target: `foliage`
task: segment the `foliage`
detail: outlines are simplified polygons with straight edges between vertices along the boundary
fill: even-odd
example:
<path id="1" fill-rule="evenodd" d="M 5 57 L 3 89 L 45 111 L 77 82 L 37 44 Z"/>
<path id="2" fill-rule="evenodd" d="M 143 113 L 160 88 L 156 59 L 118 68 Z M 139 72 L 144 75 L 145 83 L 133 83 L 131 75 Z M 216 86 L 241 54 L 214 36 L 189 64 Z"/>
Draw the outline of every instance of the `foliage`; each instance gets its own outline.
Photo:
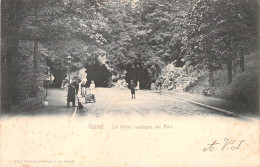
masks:
<path id="1" fill-rule="evenodd" d="M 236 1 L 228 0 L 220 0 L 216 1 L 210 0 L 198 0 L 194 2 L 192 10 L 189 14 L 189 25 L 185 36 L 182 41 L 184 45 L 183 50 L 186 54 L 185 58 L 198 68 L 210 68 L 214 70 L 221 68 L 223 63 L 227 62 L 228 60 L 238 58 L 242 54 L 244 54 L 256 47 L 258 32 L 257 34 L 258 24 L 257 16 L 259 9 L 259 4 L 255 1 L 240 0 Z"/>
<path id="2" fill-rule="evenodd" d="M 152 77 L 156 79 L 159 75 L 163 67 L 175 60 L 179 60 L 183 58 L 197 70 L 204 68 L 214 70 L 221 68 L 224 63 L 231 59 L 238 59 L 241 55 L 248 54 L 258 49 L 259 40 L 258 28 L 259 2 L 255 0 L 162 0 L 140 0 L 135 2 L 131 0 L 122 1 L 114 0 L 37 0 L 3 0 L 1 4 L 2 6 L 2 52 L 1 59 L 9 66 L 15 67 L 11 70 L 7 70 L 7 75 L 15 75 L 15 71 L 19 69 L 15 66 L 18 55 L 18 46 L 19 40 L 36 40 L 41 42 L 41 50 L 48 54 L 49 58 L 58 66 L 67 66 L 67 56 L 73 56 L 72 69 L 75 70 L 87 64 L 95 64 L 96 61 L 106 66 L 111 72 L 119 72 L 123 70 L 134 71 L 145 71 Z M 9 81 L 15 84 L 15 81 L 11 80 Z"/>

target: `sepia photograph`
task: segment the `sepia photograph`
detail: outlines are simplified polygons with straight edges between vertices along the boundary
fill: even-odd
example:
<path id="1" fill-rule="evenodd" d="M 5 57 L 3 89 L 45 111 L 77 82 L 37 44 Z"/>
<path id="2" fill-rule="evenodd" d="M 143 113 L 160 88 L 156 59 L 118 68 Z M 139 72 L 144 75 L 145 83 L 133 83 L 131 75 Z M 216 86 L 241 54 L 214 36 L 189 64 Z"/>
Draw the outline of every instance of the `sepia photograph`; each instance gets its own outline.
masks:
<path id="1" fill-rule="evenodd" d="M 260 0 L 255 0 L 0 0 L 1 10 L 1 37 L 0 122 L 0 167 L 260 167 L 259 81 L 260 43 Z"/>

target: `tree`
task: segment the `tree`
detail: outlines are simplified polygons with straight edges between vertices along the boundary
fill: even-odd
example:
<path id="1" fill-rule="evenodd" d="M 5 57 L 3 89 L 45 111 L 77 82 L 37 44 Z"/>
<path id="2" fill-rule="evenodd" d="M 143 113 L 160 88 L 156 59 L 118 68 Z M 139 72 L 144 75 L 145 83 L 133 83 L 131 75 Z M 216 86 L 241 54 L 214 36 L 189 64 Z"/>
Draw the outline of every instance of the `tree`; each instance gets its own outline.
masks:
<path id="1" fill-rule="evenodd" d="M 184 45 L 183 50 L 187 53 L 186 59 L 190 61 L 197 69 L 206 67 L 210 72 L 210 85 L 213 86 L 212 77 L 215 70 L 222 68 L 223 63 L 227 63 L 228 77 L 228 84 L 232 83 L 232 60 L 241 56 L 241 51 L 248 51 L 252 48 L 255 48 L 255 44 L 257 40 L 257 19 L 256 15 L 260 5 L 255 1 L 228 1 L 222 0 L 218 1 L 208 0 L 199 0 L 193 3 L 193 8 L 189 16 L 190 19 L 189 28 L 183 42 Z M 240 62 L 243 63 L 243 57 Z"/>
<path id="2" fill-rule="evenodd" d="M 18 47 L 18 32 L 21 22 L 21 11 L 22 11 L 20 7 L 22 4 L 22 2 L 18 0 L 8 1 L 9 0 L 5 0 L 1 2 L 2 12 L 1 19 L 2 17 L 1 26 L 1 40 L 1 49 L 1 86 L 1 107 L 5 107 L 7 108 L 13 103 L 17 103 L 18 100 L 16 94 L 10 92 L 18 92 L 17 85 L 18 80 L 17 79 L 17 73 L 18 67 L 17 63 Z"/>
<path id="3" fill-rule="evenodd" d="M 2 9 L 1 40 L 2 51 L 1 52 L 1 91 L 1 108 L 9 109 L 11 105 L 18 102 L 17 94 L 19 94 L 17 73 L 18 69 L 18 62 L 17 60 L 18 56 L 18 52 L 19 40 L 24 39 L 34 41 L 39 41 L 43 42 L 51 40 L 51 36 L 48 36 L 48 26 L 51 22 L 56 21 L 61 18 L 69 15 L 75 13 L 76 10 L 90 5 L 96 3 L 92 1 L 86 1 L 48 0 L 44 1 L 38 0 L 4 0 L 1 4 Z M 43 29 L 47 27 L 47 29 Z"/>

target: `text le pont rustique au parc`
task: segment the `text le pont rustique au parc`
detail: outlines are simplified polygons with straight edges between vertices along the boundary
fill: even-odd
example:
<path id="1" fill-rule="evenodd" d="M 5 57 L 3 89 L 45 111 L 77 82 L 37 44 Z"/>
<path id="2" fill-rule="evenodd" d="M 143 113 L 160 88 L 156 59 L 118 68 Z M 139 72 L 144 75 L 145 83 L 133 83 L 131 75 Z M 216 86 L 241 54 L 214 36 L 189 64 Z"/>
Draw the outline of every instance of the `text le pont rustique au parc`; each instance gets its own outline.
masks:
<path id="1" fill-rule="evenodd" d="M 89 129 L 94 129 L 92 130 L 99 129 L 105 129 L 110 128 L 116 130 L 121 130 L 119 129 L 124 130 L 132 129 L 141 130 L 150 130 L 148 129 L 152 130 L 159 129 L 157 130 L 162 129 L 173 129 L 173 125 L 167 124 L 151 125 L 135 124 L 119 124 L 105 125 L 102 123 L 89 123 L 89 126 L 88 124 Z"/>

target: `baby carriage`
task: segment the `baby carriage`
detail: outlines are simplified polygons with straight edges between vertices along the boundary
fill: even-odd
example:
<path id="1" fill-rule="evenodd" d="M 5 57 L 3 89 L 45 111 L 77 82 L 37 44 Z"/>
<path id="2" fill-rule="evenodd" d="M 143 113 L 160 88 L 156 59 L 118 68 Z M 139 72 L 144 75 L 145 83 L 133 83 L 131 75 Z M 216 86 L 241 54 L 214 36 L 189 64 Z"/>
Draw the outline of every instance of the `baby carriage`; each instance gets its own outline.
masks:
<path id="1" fill-rule="evenodd" d="M 90 94 L 86 94 L 85 96 L 85 100 L 86 104 L 88 102 L 94 102 L 95 104 L 96 100 L 95 98 L 94 91 L 95 85 L 93 80 L 92 79 L 90 86 Z"/>
<path id="2" fill-rule="evenodd" d="M 95 103 L 96 102 L 95 95 L 93 94 L 89 94 L 85 95 L 85 101 L 86 103 L 90 102 L 94 102 Z"/>

